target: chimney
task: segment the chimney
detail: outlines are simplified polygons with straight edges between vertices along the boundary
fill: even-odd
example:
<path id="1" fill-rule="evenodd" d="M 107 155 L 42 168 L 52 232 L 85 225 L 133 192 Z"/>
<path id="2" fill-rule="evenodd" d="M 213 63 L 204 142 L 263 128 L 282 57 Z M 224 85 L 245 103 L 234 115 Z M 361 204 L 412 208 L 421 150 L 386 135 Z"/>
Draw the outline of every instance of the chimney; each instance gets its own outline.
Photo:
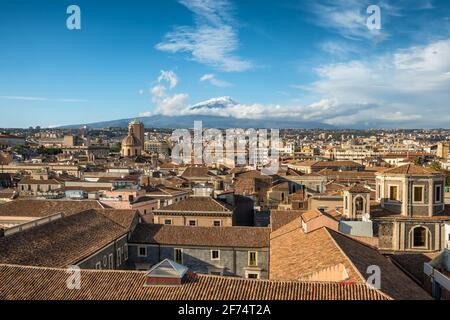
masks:
<path id="1" fill-rule="evenodd" d="M 169 259 L 164 259 L 164 260 L 153 266 L 146 275 L 146 279 L 145 286 L 178 286 L 183 284 L 187 277 L 192 275 L 188 274 L 188 268 Z"/>

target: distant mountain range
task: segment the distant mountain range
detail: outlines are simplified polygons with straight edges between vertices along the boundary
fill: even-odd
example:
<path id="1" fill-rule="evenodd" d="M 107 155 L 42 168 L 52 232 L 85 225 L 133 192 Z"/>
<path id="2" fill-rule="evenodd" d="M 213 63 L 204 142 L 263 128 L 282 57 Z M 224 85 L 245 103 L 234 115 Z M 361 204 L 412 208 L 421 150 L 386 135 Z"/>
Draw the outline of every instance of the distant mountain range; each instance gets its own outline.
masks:
<path id="1" fill-rule="evenodd" d="M 115 120 L 62 126 L 59 128 L 79 128 L 83 126 L 96 129 L 114 127 L 127 127 L 129 122 L 135 119 L 140 120 L 146 128 L 193 128 L 195 121 L 202 121 L 204 128 L 219 128 L 223 129 L 230 128 L 276 128 L 280 129 L 289 128 L 303 128 L 310 129 L 314 128 L 329 129 L 333 129 L 333 126 L 319 122 L 299 121 L 298 120 L 270 118 L 264 119 L 249 119 L 211 115 L 204 115 L 205 110 L 220 109 L 224 109 L 232 105 L 238 104 L 229 97 L 219 97 L 198 103 L 188 108 L 194 113 L 201 110 L 203 114 L 196 114 L 173 116 L 161 115 L 159 114 L 148 116 Z"/>

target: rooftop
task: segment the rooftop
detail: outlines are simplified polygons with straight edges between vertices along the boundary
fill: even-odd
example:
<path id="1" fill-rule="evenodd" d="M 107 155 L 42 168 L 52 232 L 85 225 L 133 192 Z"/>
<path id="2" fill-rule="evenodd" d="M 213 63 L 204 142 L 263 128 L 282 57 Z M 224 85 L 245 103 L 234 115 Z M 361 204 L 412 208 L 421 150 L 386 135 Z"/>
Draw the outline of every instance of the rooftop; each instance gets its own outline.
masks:
<path id="1" fill-rule="evenodd" d="M 203 212 L 226 212 L 231 213 L 233 209 L 227 204 L 219 201 L 210 197 L 191 196 L 176 203 L 169 205 L 155 211 L 155 213 L 160 212 L 180 211 Z"/>
<path id="2" fill-rule="evenodd" d="M 270 229 L 257 227 L 240 227 L 236 226 L 230 227 L 198 227 L 151 224 L 139 224 L 133 232 L 130 241 L 132 243 L 138 243 L 176 245 L 187 245 L 221 247 L 234 247 L 257 248 L 269 247 L 269 239 Z"/>
<path id="3" fill-rule="evenodd" d="M 79 290 L 71 290 L 66 287 L 67 269 L 62 269 L 8 265 L 0 265 L 0 286 L 1 298 L 5 300 L 385 300 L 390 298 L 377 290 L 371 290 L 366 285 L 358 284 L 344 285 L 333 283 L 256 280 L 219 276 L 199 275 L 191 275 L 181 286 L 143 286 L 148 272 L 105 270 L 81 270 L 82 285 Z"/>
<path id="4" fill-rule="evenodd" d="M 396 167 L 386 170 L 381 173 L 383 175 L 395 174 L 406 175 L 433 175 L 438 174 L 440 173 L 436 171 L 429 168 L 427 168 L 420 166 L 412 164 L 407 164 L 400 166 Z"/>
<path id="5" fill-rule="evenodd" d="M 43 217 L 57 213 L 62 212 L 68 215 L 90 209 L 103 209 L 102 205 L 97 201 L 93 200 L 33 200 L 29 199 L 23 200 L 20 199 L 8 202 L 0 205 L 0 216 L 9 216 L 32 217 Z"/>
<path id="6" fill-rule="evenodd" d="M 293 280 L 312 279 L 314 275 L 326 273 L 341 265 L 346 278 L 336 282 L 346 282 L 364 284 L 366 280 L 368 267 L 372 265 L 380 266 L 381 272 L 381 291 L 393 299 L 429 299 L 428 295 L 421 288 L 374 248 L 340 233 L 324 227 L 306 234 L 300 227 L 300 217 L 271 234 L 270 249 L 270 279 L 277 280 Z"/>
<path id="7" fill-rule="evenodd" d="M 72 215 L 4 237 L 0 238 L 0 263 L 54 267 L 64 267 L 78 262 L 94 253 L 121 236 L 126 235 L 129 230 L 131 217 L 135 213 L 131 210 L 95 210 L 91 209 Z"/>

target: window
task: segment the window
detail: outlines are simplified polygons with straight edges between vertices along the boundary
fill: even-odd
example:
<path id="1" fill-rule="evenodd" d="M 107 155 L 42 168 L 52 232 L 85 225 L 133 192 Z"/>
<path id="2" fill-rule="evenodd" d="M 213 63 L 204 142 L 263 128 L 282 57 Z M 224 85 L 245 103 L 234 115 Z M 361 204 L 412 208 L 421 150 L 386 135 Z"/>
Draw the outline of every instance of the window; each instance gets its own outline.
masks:
<path id="1" fill-rule="evenodd" d="M 377 194 L 378 200 L 381 196 L 381 187 L 379 183 L 377 186 Z"/>
<path id="2" fill-rule="evenodd" d="M 426 229 L 423 227 L 415 227 L 413 231 L 413 247 L 425 247 L 426 245 Z"/>
<path id="3" fill-rule="evenodd" d="M 211 270 L 210 275 L 221 276 L 222 275 L 221 272 L 213 271 L 212 272 Z"/>
<path id="4" fill-rule="evenodd" d="M 396 186 L 389 186 L 389 200 L 395 201 L 398 200 L 398 187 Z"/>
<path id="5" fill-rule="evenodd" d="M 138 249 L 138 256 L 141 257 L 146 257 L 147 255 L 147 247 L 141 246 L 139 246 Z"/>
<path id="6" fill-rule="evenodd" d="M 441 185 L 436 185 L 435 188 L 435 202 L 439 202 L 443 201 L 441 199 L 442 188 Z"/>
<path id="7" fill-rule="evenodd" d="M 247 273 L 247 278 L 250 279 L 259 279 L 259 274 L 257 273 Z"/>
<path id="8" fill-rule="evenodd" d="M 100 261 L 96 263 L 95 268 L 97 269 L 101 269 L 101 262 Z"/>
<path id="9" fill-rule="evenodd" d="M 213 225 L 213 226 L 218 227 L 222 226 L 221 225 L 221 220 L 214 220 Z"/>
<path id="10" fill-rule="evenodd" d="M 164 222 L 165 225 L 171 225 L 172 224 L 172 220 L 170 219 L 165 219 Z"/>
<path id="11" fill-rule="evenodd" d="M 249 266 L 257 266 L 257 252 L 255 251 L 249 251 L 248 256 L 248 262 Z"/>
<path id="12" fill-rule="evenodd" d="M 347 211 L 348 207 L 348 197 L 346 196 L 344 197 L 345 203 L 345 208 Z"/>
<path id="13" fill-rule="evenodd" d="M 128 246 L 126 245 L 124 245 L 123 249 L 124 257 L 124 261 L 128 260 Z"/>
<path id="14" fill-rule="evenodd" d="M 113 254 L 111 254 L 113 253 L 109 254 L 109 269 L 113 269 Z"/>
<path id="15" fill-rule="evenodd" d="M 197 222 L 196 224 L 196 220 L 189 220 L 188 224 L 190 225 L 188 226 L 196 226 Z"/>
<path id="16" fill-rule="evenodd" d="M 220 260 L 220 251 L 218 250 L 211 250 L 211 260 Z"/>
<path id="17" fill-rule="evenodd" d="M 103 260 L 103 265 L 106 269 L 107 265 L 108 261 L 107 262 L 107 257 L 108 256 L 104 255 Z"/>
<path id="18" fill-rule="evenodd" d="M 121 248 L 118 248 L 117 251 L 117 266 L 118 268 L 121 264 Z"/>
<path id="19" fill-rule="evenodd" d="M 175 248 L 174 251 L 174 261 L 180 264 L 184 263 L 183 262 L 183 260 L 182 257 L 183 259 L 182 249 L 178 248 Z"/>
<path id="20" fill-rule="evenodd" d="M 423 202 L 423 192 L 424 188 L 421 186 L 414 186 L 413 191 L 413 202 Z"/>

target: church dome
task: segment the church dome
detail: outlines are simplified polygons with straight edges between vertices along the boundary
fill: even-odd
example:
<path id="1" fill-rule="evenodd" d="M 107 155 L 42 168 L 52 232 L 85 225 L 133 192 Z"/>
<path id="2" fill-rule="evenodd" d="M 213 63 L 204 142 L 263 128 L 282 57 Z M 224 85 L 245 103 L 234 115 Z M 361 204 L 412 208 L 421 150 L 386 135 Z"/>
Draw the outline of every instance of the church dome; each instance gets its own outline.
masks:
<path id="1" fill-rule="evenodd" d="M 132 134 L 130 134 L 122 140 L 122 146 L 140 146 L 140 141 L 137 137 Z"/>

